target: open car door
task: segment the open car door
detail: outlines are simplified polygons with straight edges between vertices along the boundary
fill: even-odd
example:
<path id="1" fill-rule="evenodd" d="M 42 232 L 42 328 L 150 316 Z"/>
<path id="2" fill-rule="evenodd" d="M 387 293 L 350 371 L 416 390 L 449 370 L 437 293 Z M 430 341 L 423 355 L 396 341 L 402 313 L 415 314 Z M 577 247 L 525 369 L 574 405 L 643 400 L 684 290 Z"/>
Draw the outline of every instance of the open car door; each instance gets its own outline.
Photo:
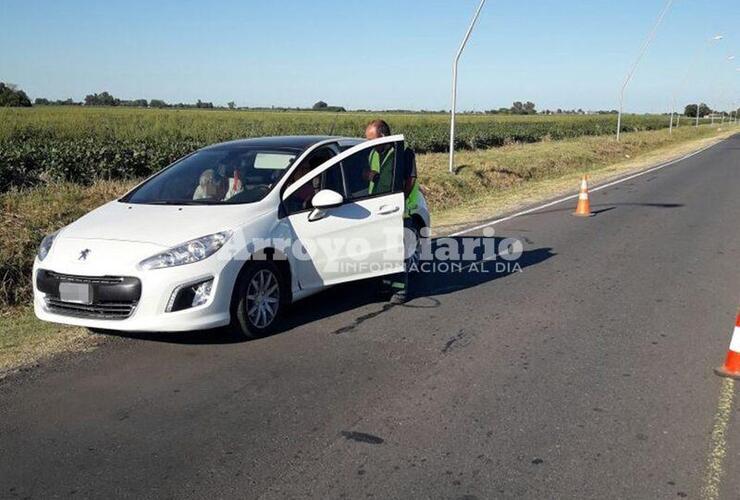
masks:
<path id="1" fill-rule="evenodd" d="M 282 200 L 296 243 L 294 247 L 302 248 L 303 253 L 294 260 L 299 286 L 304 290 L 355 280 L 402 272 L 404 268 L 403 217 L 404 211 L 404 195 L 400 172 L 405 140 L 401 134 L 364 142 L 348 149 L 305 174 L 284 191 Z"/>

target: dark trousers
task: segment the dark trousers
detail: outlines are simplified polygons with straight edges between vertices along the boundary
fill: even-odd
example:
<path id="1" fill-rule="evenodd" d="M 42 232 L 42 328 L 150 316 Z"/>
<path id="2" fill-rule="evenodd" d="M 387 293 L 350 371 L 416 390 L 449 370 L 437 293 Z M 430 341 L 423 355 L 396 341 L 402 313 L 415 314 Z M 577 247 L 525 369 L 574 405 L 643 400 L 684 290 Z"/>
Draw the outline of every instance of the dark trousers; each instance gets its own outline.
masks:
<path id="1" fill-rule="evenodd" d="M 409 298 L 412 291 L 409 266 L 411 260 L 407 258 L 404 263 L 405 268 L 404 272 L 391 275 L 382 281 L 390 287 L 394 293 L 399 292 L 405 293 L 407 298 Z M 413 229 L 412 219 L 404 217 L 404 229 Z M 407 253 L 409 249 L 405 249 Z"/>

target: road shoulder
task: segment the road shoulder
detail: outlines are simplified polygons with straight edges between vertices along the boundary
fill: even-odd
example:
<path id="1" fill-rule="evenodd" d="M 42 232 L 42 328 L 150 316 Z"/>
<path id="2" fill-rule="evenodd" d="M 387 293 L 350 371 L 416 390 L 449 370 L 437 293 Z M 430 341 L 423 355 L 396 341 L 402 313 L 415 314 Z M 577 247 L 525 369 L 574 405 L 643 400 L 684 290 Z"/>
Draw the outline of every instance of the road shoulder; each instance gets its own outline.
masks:
<path id="1" fill-rule="evenodd" d="M 687 156 L 715 145 L 736 134 L 737 128 L 719 131 L 715 136 L 687 141 L 661 148 L 615 163 L 574 171 L 555 178 L 529 182 L 503 191 L 496 191 L 489 195 L 474 199 L 457 207 L 432 213 L 433 227 L 433 235 L 438 236 L 454 234 L 463 230 L 497 218 L 504 217 L 577 193 L 582 175 L 587 174 L 590 186 L 594 187 L 652 169 L 663 164 L 678 161 Z"/>

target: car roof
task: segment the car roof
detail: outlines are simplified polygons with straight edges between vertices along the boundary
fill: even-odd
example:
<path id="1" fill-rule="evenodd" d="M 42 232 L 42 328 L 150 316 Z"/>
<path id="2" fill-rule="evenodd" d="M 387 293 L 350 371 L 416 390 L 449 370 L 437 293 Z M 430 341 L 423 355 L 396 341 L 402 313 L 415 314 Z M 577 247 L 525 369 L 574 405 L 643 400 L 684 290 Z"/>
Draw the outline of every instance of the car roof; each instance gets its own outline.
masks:
<path id="1" fill-rule="evenodd" d="M 335 136 L 273 136 L 269 137 L 265 137 L 235 140 L 216 144 L 205 147 L 204 150 L 221 149 L 228 149 L 242 147 L 274 149 L 290 149 L 303 151 L 316 144 L 323 141 L 332 139 L 341 140 L 346 138 Z"/>

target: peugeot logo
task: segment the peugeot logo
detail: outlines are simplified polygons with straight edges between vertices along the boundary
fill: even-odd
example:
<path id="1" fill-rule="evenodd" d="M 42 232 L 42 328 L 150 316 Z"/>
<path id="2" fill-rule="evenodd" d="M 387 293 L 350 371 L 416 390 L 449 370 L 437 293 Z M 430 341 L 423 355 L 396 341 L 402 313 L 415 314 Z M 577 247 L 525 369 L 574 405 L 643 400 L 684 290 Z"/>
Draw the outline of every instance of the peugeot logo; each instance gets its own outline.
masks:
<path id="1" fill-rule="evenodd" d="M 80 254 L 77 260 L 84 261 L 85 261 L 91 251 L 90 249 L 85 249 L 80 252 Z"/>

